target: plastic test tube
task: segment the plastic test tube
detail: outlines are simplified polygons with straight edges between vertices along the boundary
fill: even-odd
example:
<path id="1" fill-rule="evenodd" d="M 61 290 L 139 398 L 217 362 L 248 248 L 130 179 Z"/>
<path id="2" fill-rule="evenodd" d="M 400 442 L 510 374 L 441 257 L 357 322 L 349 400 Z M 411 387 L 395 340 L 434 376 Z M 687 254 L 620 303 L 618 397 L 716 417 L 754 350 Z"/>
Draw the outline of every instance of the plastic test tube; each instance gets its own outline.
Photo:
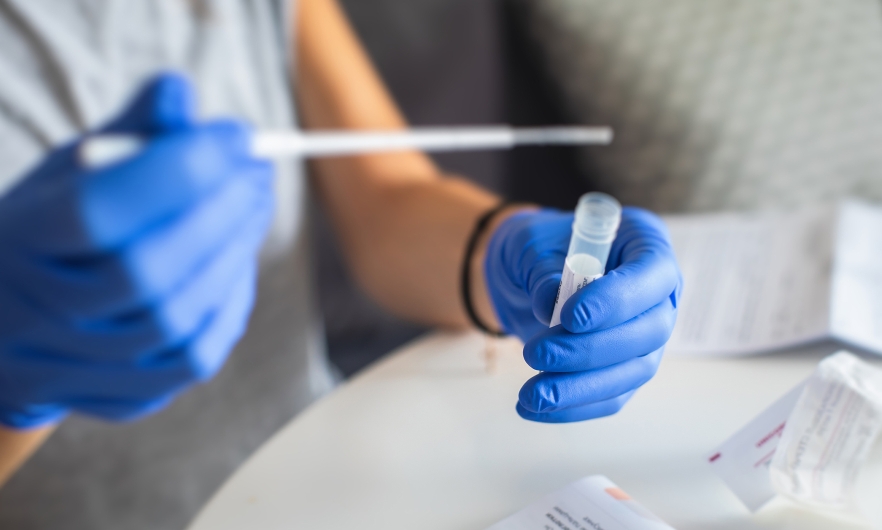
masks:
<path id="1" fill-rule="evenodd" d="M 581 196 L 576 210 L 571 239 L 554 308 L 550 326 L 559 325 L 562 306 L 576 292 L 604 274 L 612 243 L 616 236 L 621 220 L 622 207 L 614 197 L 603 193 L 593 192 Z"/>

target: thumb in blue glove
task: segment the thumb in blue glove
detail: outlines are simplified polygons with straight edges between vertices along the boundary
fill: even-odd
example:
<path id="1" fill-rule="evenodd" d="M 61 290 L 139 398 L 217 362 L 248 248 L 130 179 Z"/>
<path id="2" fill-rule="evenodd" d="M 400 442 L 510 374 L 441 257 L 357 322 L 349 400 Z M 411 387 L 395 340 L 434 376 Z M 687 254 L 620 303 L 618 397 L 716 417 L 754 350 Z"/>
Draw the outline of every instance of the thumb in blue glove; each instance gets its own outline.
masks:
<path id="1" fill-rule="evenodd" d="M 524 355 L 526 362 L 541 373 L 529 380 L 521 390 L 516 411 L 524 418 L 544 422 L 565 422 L 586 420 L 616 413 L 636 391 L 654 375 L 660 362 L 664 346 L 673 331 L 682 279 L 664 224 L 656 215 L 638 208 L 624 208 L 621 226 L 611 251 L 606 274 L 577 292 L 562 306 L 560 327 L 548 328 L 571 234 L 572 214 L 549 210 L 523 212 L 506 219 L 495 232 L 488 246 L 485 271 L 489 293 L 498 317 L 505 330 L 525 340 Z"/>
<path id="2" fill-rule="evenodd" d="M 245 328 L 254 298 L 257 255 L 273 213 L 272 166 L 249 155 L 249 129 L 234 121 L 196 122 L 194 115 L 195 97 L 187 79 L 168 73 L 151 81 L 121 116 L 102 131 L 138 134 L 148 140 L 142 152 L 112 165 L 95 169 L 81 167 L 77 159 L 78 141 L 54 152 L 0 200 L 0 424 L 15 428 L 32 428 L 59 420 L 72 410 L 110 420 L 130 420 L 161 409 L 184 389 L 215 374 Z"/>

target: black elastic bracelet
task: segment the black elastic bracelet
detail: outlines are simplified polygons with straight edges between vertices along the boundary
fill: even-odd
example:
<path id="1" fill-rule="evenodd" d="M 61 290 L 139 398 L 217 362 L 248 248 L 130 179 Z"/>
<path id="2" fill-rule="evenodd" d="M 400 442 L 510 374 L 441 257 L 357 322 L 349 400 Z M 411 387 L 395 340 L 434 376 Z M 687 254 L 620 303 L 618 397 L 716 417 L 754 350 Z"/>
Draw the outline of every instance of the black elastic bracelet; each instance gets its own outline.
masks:
<path id="1" fill-rule="evenodd" d="M 475 248 L 479 239 L 492 219 L 504 209 L 511 205 L 507 201 L 502 203 L 483 214 L 476 223 L 470 236 L 468 241 L 464 258 L 461 269 L 461 295 L 466 312 L 473 325 L 484 333 L 496 337 L 503 337 L 507 335 L 505 332 L 491 330 L 485 323 L 480 320 L 472 303 L 471 290 L 471 263 Z"/>

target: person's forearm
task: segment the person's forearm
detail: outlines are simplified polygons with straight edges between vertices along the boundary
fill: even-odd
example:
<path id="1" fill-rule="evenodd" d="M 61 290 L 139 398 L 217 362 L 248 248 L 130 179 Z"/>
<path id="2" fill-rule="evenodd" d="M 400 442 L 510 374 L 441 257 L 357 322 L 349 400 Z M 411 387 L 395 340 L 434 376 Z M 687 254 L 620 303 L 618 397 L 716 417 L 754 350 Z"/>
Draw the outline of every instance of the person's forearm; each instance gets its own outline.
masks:
<path id="1" fill-rule="evenodd" d="M 378 301 L 396 313 L 427 323 L 455 326 L 467 325 L 467 320 L 459 293 L 459 274 L 467 239 L 480 215 L 499 202 L 499 198 L 464 180 L 445 176 L 425 154 L 412 151 L 392 154 L 326 159 L 311 163 L 315 185 L 336 229 L 348 260 L 361 285 Z M 306 129 L 396 129 L 406 127 L 406 123 L 362 49 L 335 0 L 301 0 L 298 16 L 298 62 L 297 85 L 301 119 Z M 483 270 L 479 267 L 482 246 L 475 255 L 473 297 L 481 318 L 495 326 L 495 319 L 483 285 Z"/>
<path id="2" fill-rule="evenodd" d="M 54 427 L 49 427 L 24 431 L 18 431 L 0 427 L 0 487 L 2 487 L 42 444 L 54 430 Z"/>

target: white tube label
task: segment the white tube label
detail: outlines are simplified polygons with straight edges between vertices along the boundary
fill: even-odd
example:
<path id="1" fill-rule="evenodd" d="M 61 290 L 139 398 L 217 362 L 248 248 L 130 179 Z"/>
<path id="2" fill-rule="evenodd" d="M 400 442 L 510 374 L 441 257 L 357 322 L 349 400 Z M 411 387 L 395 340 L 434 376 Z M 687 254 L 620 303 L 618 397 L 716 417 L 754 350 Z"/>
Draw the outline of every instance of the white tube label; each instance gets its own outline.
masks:
<path id="1" fill-rule="evenodd" d="M 585 254 L 577 254 L 567 259 L 564 268 L 560 285 L 558 291 L 552 316 L 550 327 L 556 326 L 560 324 L 560 315 L 562 307 L 569 298 L 579 290 L 598 278 L 603 276 L 602 272 L 598 273 L 598 270 L 602 271 L 603 268 L 598 260 L 592 256 Z M 579 272 L 574 271 L 575 268 Z"/>

